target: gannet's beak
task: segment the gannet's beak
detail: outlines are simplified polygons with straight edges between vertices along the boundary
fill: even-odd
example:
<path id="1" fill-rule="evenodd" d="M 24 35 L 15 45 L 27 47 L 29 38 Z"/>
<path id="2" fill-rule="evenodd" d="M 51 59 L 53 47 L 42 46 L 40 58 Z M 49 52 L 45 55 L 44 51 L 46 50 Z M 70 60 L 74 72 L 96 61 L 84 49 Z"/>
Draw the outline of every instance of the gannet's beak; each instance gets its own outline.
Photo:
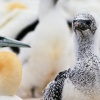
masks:
<path id="1" fill-rule="evenodd" d="M 0 47 L 30 47 L 30 46 L 26 44 L 16 40 L 8 38 L 1 36 L 0 37 Z"/>

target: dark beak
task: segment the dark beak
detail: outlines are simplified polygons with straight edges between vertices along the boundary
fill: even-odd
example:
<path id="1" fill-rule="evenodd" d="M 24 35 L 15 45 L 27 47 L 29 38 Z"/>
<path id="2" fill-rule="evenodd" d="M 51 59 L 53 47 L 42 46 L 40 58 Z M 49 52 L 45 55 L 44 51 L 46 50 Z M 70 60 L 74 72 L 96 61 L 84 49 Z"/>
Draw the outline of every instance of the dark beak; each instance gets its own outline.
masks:
<path id="1" fill-rule="evenodd" d="M 89 23 L 89 20 L 73 20 L 73 24 L 75 27 L 75 29 L 81 30 L 85 31 L 84 30 L 91 28 L 89 27 L 91 23 Z"/>
<path id="2" fill-rule="evenodd" d="M 30 46 L 26 44 L 16 40 L 8 38 L 1 36 L 0 37 L 0 47 L 30 47 Z"/>

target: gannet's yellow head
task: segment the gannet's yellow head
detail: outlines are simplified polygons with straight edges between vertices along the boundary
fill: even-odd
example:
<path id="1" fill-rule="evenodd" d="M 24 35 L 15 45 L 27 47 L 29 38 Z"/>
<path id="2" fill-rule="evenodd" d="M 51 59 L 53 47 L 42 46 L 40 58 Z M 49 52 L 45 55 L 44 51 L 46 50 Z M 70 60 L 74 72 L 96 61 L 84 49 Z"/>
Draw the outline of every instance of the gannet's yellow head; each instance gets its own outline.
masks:
<path id="1" fill-rule="evenodd" d="M 0 95 L 7 95 L 5 96 L 13 95 L 15 94 L 21 81 L 22 73 L 22 67 L 18 58 L 14 53 L 10 52 L 0 52 Z M 0 37 L 0 47 L 29 47 L 29 45 L 22 43 L 16 40 L 11 39 L 3 37 Z"/>
<path id="2" fill-rule="evenodd" d="M 14 53 L 10 52 L 0 52 L 0 95 L 14 95 L 16 92 L 18 88 L 21 81 L 22 75 L 22 67 L 18 58 Z"/>
<path id="3" fill-rule="evenodd" d="M 8 12 L 9 11 L 11 11 L 15 9 L 21 9 L 22 10 L 27 8 L 25 5 L 18 2 L 14 2 L 7 5 Z"/>

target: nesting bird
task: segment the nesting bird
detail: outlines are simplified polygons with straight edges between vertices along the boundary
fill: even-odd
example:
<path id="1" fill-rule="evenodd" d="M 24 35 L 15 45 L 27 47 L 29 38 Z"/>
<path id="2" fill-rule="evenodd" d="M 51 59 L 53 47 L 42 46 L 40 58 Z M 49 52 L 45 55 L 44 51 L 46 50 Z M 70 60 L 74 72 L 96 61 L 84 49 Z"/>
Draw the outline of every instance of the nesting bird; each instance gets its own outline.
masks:
<path id="1" fill-rule="evenodd" d="M 35 15 L 31 9 L 27 8 L 28 7 L 23 4 L 19 2 L 20 3 L 16 2 L 12 2 L 14 3 L 9 3 L 5 6 L 4 7 L 4 8 L 6 11 L 5 15 L 4 13 L 0 20 L 0 29 L 1 35 L 6 36 L 8 36 L 14 38 L 24 29 L 28 26 L 32 24 L 37 17 L 37 15 Z M 16 24 L 16 28 L 15 26 Z"/>
<path id="2" fill-rule="evenodd" d="M 15 95 L 21 81 L 22 77 L 22 67 L 20 62 L 18 58 L 14 53 L 10 52 L 0 52 L 0 100 L 22 100 L 22 99 Z M 28 45 L 23 43 L 19 42 L 18 41 L 3 37 L 0 37 L 0 47 L 12 47 L 10 46 L 15 47 L 29 47 Z"/>
<path id="3" fill-rule="evenodd" d="M 26 41 L 27 39 L 29 43 L 30 42 L 32 48 L 29 53 L 27 50 L 21 50 L 24 52 L 20 52 L 19 57 L 21 61 L 22 61 L 24 66 L 23 69 L 23 75 L 21 84 L 18 91 L 18 95 L 24 98 L 31 96 L 32 96 L 31 90 L 34 90 L 34 96 L 36 96 L 37 97 L 42 95 L 42 92 L 47 84 L 56 76 L 59 71 L 62 71 L 66 69 L 66 64 L 68 67 L 69 68 L 74 62 L 74 56 L 73 44 L 72 35 L 68 26 L 66 22 L 69 17 L 67 13 L 65 14 L 63 9 L 61 9 L 61 5 L 59 8 L 58 1 L 56 0 L 41 0 L 41 6 L 42 4 L 40 11 L 44 11 L 43 12 L 43 13 L 41 12 L 39 19 L 41 19 L 38 21 L 40 21 L 34 32 L 32 32 L 31 31 L 30 36 L 26 37 Z M 27 59 L 25 59 L 23 61 L 23 57 Z M 65 16 L 63 15 L 66 15 L 66 19 Z M 71 44 L 72 42 L 72 46 Z M 48 8 L 45 8 L 46 7 Z"/>
<path id="4" fill-rule="evenodd" d="M 6 36 L 13 38 L 17 40 L 21 40 L 26 34 L 27 36 L 27 32 L 28 34 L 29 32 L 34 30 L 37 23 L 38 23 L 37 16 L 34 12 L 34 8 L 33 10 L 26 6 L 25 4 L 21 3 L 21 0 L 20 2 L 16 1 L 18 2 L 10 2 L 10 1 L 7 3 L 1 4 L 4 5 L 2 8 L 4 10 L 0 10 L 0 31 L 1 35 Z M 15 48 L 11 47 L 13 48 L 9 51 L 14 50 L 12 51 L 16 53 L 16 54 L 20 52 L 20 49 L 19 48 Z M 1 14 L 1 11 L 2 11 L 3 14 Z"/>
<path id="5" fill-rule="evenodd" d="M 81 13 L 76 16 L 73 21 L 73 29 L 75 33 L 76 47 L 76 53 L 77 59 L 76 63 L 73 68 L 71 68 L 65 71 L 59 73 L 55 79 L 55 80 L 48 84 L 48 85 L 45 91 L 44 96 L 44 100 L 99 100 L 100 98 L 100 59 L 96 52 L 99 47 L 97 48 L 95 46 L 95 37 L 97 32 L 96 31 L 98 27 L 97 28 L 97 24 L 94 18 L 91 14 L 85 13 Z"/>

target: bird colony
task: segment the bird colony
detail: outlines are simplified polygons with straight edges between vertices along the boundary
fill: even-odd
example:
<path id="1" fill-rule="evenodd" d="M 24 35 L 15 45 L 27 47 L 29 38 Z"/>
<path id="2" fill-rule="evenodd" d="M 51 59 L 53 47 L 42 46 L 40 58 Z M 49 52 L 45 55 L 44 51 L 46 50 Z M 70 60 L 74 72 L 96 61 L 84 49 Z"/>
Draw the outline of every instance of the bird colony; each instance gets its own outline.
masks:
<path id="1" fill-rule="evenodd" d="M 7 47 L 5 48 L 1 48 L 0 55 L 0 100 L 100 100 L 100 5 L 100 0 L 1 0 L 0 3 L 1 8 L 0 11 L 0 47 Z M 29 48 L 23 48 L 27 46 Z"/>

